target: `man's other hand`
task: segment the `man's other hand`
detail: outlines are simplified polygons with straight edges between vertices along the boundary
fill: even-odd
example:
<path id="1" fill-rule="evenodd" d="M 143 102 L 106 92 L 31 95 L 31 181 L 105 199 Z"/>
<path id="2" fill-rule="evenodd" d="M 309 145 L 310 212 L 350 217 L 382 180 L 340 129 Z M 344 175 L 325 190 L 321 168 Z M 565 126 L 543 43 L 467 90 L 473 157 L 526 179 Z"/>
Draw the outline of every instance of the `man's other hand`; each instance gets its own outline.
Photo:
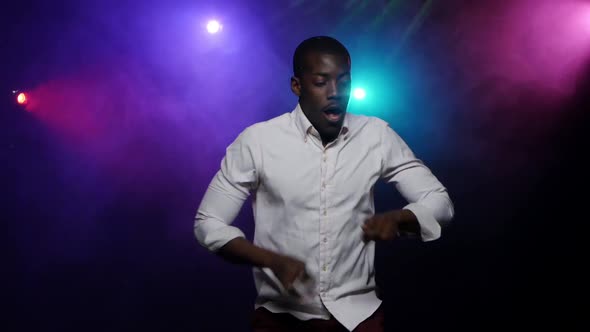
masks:
<path id="1" fill-rule="evenodd" d="M 292 293 L 294 292 L 293 285 L 294 281 L 298 278 L 301 278 L 302 281 L 306 281 L 309 277 L 306 271 L 304 263 L 294 258 L 283 255 L 277 254 L 273 256 L 269 267 L 277 277 L 284 287 L 288 292 Z"/>
<path id="2" fill-rule="evenodd" d="M 398 236 L 398 227 L 400 216 L 399 210 L 395 210 L 375 215 L 366 221 L 361 227 L 363 231 L 363 241 L 392 240 Z"/>

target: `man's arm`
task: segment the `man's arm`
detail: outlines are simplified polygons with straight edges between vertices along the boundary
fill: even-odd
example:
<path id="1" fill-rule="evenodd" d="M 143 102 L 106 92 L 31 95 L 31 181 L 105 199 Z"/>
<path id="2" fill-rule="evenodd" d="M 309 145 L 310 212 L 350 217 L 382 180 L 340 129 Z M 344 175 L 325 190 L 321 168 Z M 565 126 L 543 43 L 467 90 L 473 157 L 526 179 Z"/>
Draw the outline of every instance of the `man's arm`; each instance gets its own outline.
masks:
<path id="1" fill-rule="evenodd" d="M 310 277 L 306 273 L 305 264 L 297 259 L 287 256 L 278 254 L 266 249 L 257 246 L 243 238 L 235 238 L 222 247 L 218 252 L 219 255 L 228 261 L 235 263 L 250 265 L 262 268 L 266 267 L 270 268 L 282 284 L 285 289 L 289 291 L 293 291 L 293 283 L 298 278 L 304 280 Z"/>
<path id="2" fill-rule="evenodd" d="M 382 165 L 381 176 L 386 182 L 394 184 L 399 192 L 410 203 L 402 209 L 390 211 L 386 213 L 376 215 L 367 221 L 363 227 L 365 239 L 390 239 L 402 234 L 418 234 L 423 241 L 437 240 L 441 235 L 441 228 L 447 225 L 452 219 L 454 215 L 454 208 L 446 189 L 425 165 L 415 157 L 413 153 L 404 141 L 388 126 L 384 125 L 381 141 L 382 151 Z"/>
<path id="3" fill-rule="evenodd" d="M 247 128 L 228 148 L 220 169 L 211 182 L 202 200 L 196 215 L 194 226 L 194 233 L 199 243 L 210 251 L 230 262 L 260 267 L 267 267 L 271 269 L 286 289 L 290 289 L 294 280 L 298 277 L 304 275 L 305 267 L 303 263 L 293 258 L 275 253 L 255 245 L 248 241 L 241 230 L 231 225 L 238 214 L 249 193 L 258 187 L 258 174 L 256 167 L 257 153 L 251 132 Z"/>
<path id="4" fill-rule="evenodd" d="M 256 171 L 256 154 L 254 138 L 247 128 L 227 149 L 219 170 L 211 181 L 198 209 L 194 224 L 194 231 L 196 238 L 201 245 L 212 252 L 216 252 L 230 241 L 238 237 L 245 238 L 244 234 L 239 228 L 231 226 L 238 214 L 244 202 L 248 198 L 250 191 L 255 190 L 258 184 L 258 175 Z"/>
<path id="5" fill-rule="evenodd" d="M 420 224 L 417 218 L 412 211 L 405 209 L 398 209 L 375 215 L 366 221 L 362 226 L 363 234 L 363 238 L 365 241 L 376 240 L 390 240 L 402 235 L 419 235 L 421 232 Z"/>

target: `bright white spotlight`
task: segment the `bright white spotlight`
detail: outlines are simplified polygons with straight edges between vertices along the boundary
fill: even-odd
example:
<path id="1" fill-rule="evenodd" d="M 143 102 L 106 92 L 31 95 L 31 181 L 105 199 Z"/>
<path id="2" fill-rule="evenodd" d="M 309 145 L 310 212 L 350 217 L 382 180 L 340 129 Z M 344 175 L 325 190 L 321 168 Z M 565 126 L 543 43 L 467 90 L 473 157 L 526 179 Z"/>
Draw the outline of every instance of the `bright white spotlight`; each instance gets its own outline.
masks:
<path id="1" fill-rule="evenodd" d="M 353 95 L 355 99 L 359 99 L 360 100 L 365 98 L 366 97 L 366 93 L 364 89 L 360 88 L 357 88 L 353 90 Z"/>
<path id="2" fill-rule="evenodd" d="M 215 20 L 210 20 L 207 24 L 206 28 L 209 33 L 212 34 L 218 33 L 222 28 L 222 26 L 219 21 Z"/>

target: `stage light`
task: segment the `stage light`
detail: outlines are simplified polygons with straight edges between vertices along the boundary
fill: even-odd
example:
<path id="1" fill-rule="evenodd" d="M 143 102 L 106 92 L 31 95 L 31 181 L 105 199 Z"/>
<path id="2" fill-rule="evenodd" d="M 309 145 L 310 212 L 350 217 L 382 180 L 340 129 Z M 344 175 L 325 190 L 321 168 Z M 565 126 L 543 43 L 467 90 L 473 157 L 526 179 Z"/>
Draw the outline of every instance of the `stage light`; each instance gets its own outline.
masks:
<path id="1" fill-rule="evenodd" d="M 222 29 L 222 25 L 216 20 L 210 20 L 207 24 L 206 28 L 209 33 L 212 34 L 218 33 Z"/>
<path id="2" fill-rule="evenodd" d="M 26 95 L 26 94 L 21 92 L 21 93 L 18 94 L 16 99 L 18 104 L 23 105 L 27 103 L 28 99 Z"/>
<path id="3" fill-rule="evenodd" d="M 355 88 L 353 92 L 353 97 L 358 100 L 361 100 L 365 98 L 366 97 L 366 93 L 364 89 L 362 88 Z"/>

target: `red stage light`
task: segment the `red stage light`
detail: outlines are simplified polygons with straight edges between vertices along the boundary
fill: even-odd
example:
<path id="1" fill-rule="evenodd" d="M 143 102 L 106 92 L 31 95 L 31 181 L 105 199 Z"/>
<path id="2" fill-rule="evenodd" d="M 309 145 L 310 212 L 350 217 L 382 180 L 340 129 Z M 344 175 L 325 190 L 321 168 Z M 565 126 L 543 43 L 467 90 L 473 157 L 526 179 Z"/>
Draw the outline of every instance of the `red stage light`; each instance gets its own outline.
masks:
<path id="1" fill-rule="evenodd" d="M 17 96 L 17 100 L 18 104 L 19 104 L 23 105 L 27 103 L 27 97 L 25 93 L 19 93 Z"/>

